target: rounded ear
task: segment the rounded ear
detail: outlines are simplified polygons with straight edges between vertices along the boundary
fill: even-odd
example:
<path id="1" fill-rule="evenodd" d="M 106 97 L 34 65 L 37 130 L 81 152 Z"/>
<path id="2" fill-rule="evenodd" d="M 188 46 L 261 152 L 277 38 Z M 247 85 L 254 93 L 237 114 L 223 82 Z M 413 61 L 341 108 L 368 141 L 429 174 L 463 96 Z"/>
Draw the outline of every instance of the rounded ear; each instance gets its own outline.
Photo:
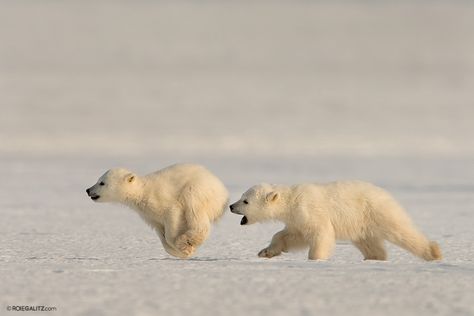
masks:
<path id="1" fill-rule="evenodd" d="M 125 181 L 129 183 L 132 183 L 135 179 L 135 175 L 131 173 L 130 173 L 126 175 L 125 176 Z"/>
<path id="2" fill-rule="evenodd" d="M 281 195 L 277 192 L 274 191 L 269 193 L 266 196 L 266 201 L 269 202 L 274 202 L 278 200 L 280 196 Z"/>

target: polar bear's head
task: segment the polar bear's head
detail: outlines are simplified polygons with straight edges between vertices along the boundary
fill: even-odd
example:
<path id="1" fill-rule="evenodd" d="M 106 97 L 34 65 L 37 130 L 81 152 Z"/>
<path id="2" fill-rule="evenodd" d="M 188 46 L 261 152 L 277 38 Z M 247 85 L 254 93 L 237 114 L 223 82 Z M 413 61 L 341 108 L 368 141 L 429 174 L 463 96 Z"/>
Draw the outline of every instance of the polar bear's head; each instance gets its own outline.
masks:
<path id="1" fill-rule="evenodd" d="M 132 198 L 138 191 L 138 180 L 136 175 L 125 169 L 118 168 L 109 170 L 99 178 L 96 184 L 86 190 L 89 197 L 96 202 L 124 202 L 128 199 Z"/>
<path id="2" fill-rule="evenodd" d="M 243 194 L 240 200 L 229 206 L 232 212 L 236 214 L 244 215 L 241 221 L 241 225 L 245 225 L 267 220 L 274 219 L 278 211 L 282 207 L 279 204 L 280 198 L 280 194 L 274 185 L 264 183 L 252 187 Z"/>

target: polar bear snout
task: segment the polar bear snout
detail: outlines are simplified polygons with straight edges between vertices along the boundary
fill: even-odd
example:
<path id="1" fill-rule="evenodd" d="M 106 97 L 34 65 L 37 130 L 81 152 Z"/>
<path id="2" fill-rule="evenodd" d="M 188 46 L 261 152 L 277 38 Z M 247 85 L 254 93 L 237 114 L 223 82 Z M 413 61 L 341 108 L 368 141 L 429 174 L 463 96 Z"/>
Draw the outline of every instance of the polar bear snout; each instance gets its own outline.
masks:
<path id="1" fill-rule="evenodd" d="M 245 225 L 249 223 L 247 216 L 240 210 L 239 209 L 239 201 L 238 201 L 233 204 L 232 203 L 229 207 L 232 213 L 240 215 L 244 215 L 240 223 L 241 225 Z"/>
<path id="2" fill-rule="evenodd" d="M 236 204 L 238 203 L 233 203 L 235 204 L 231 204 L 229 207 L 232 213 L 236 214 L 243 215 L 240 211 L 236 209 Z"/>
<path id="3" fill-rule="evenodd" d="M 96 194 L 93 192 L 92 191 L 93 187 L 86 189 L 86 192 L 91 199 L 94 200 L 94 201 L 99 199 L 100 197 L 100 195 Z"/>

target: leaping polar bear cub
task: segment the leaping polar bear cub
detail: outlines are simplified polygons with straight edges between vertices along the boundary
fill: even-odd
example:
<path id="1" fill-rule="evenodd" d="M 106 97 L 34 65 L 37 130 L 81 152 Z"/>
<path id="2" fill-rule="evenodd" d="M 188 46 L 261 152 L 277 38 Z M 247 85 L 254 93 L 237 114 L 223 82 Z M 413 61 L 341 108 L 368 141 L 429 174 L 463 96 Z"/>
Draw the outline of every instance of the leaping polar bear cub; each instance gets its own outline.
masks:
<path id="1" fill-rule="evenodd" d="M 202 244 L 208 236 L 211 224 L 222 216 L 228 202 L 228 191 L 218 178 L 202 166 L 190 164 L 176 164 L 142 177 L 136 175 L 124 169 L 111 169 L 101 176 L 95 185 L 86 190 L 88 195 L 96 202 L 114 202 L 124 204 L 135 210 L 157 233 L 165 249 L 169 254 L 181 258 L 188 258 L 195 252 L 196 248 Z"/>
<path id="2" fill-rule="evenodd" d="M 368 183 L 352 181 L 323 184 L 303 184 L 292 186 L 285 186 L 265 184 L 256 185 L 243 194 L 240 200 L 229 206 L 233 213 L 244 215 L 241 222 L 242 225 L 269 220 L 278 220 L 284 222 L 287 226 L 282 230 L 274 235 L 269 246 L 259 252 L 258 256 L 270 258 L 293 249 L 309 247 L 308 259 L 329 259 L 336 239 L 349 240 L 360 250 L 366 260 L 386 260 L 387 256 L 383 240 L 387 240 L 426 260 L 438 260 L 442 257 L 440 248 L 436 242 L 430 241 L 421 233 L 417 229 L 403 209 L 387 191 Z"/>

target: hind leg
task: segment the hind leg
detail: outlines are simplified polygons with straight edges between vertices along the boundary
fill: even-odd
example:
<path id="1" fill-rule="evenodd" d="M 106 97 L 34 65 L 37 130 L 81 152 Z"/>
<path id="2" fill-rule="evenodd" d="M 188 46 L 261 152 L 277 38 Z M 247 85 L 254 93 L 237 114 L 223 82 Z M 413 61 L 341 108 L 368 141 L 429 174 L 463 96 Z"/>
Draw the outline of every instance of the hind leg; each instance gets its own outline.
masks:
<path id="1" fill-rule="evenodd" d="M 160 225 L 155 227 L 155 230 L 162 243 L 163 246 L 166 252 L 171 255 L 180 258 L 185 258 L 189 257 L 190 253 L 184 253 L 172 247 L 167 241 L 165 236 L 164 227 Z"/>
<path id="2" fill-rule="evenodd" d="M 178 249 L 180 244 L 186 244 L 193 247 L 197 247 L 201 245 L 207 238 L 209 234 L 210 228 L 210 222 L 203 222 L 197 227 L 188 227 L 182 234 L 177 237 L 176 242 Z"/>
<path id="3" fill-rule="evenodd" d="M 176 247 L 181 251 L 186 252 L 190 251 L 192 252 L 204 242 L 207 238 L 209 234 L 211 225 L 209 220 L 207 214 L 200 214 L 195 211 L 191 210 L 185 210 L 185 220 L 184 227 L 181 234 L 176 237 L 175 243 Z"/>
<path id="4" fill-rule="evenodd" d="M 387 240 L 402 248 L 423 259 L 428 261 L 441 259 L 441 252 L 437 243 L 431 242 L 421 233 L 413 226 L 403 226 L 386 234 Z"/>
<path id="5" fill-rule="evenodd" d="M 386 261 L 387 257 L 386 251 L 384 245 L 384 240 L 377 238 L 366 238 L 366 239 L 355 241 L 353 241 L 354 246 L 355 246 L 360 250 L 364 257 L 364 260 L 381 260 Z"/>
<path id="6" fill-rule="evenodd" d="M 175 207 L 167 211 L 167 216 L 164 217 L 164 234 L 165 240 L 170 247 L 175 249 L 182 255 L 178 257 L 188 258 L 195 252 L 197 246 L 198 246 L 207 238 L 210 226 L 210 224 L 207 218 L 198 217 L 192 222 L 189 221 L 186 213 L 182 208 Z"/>

